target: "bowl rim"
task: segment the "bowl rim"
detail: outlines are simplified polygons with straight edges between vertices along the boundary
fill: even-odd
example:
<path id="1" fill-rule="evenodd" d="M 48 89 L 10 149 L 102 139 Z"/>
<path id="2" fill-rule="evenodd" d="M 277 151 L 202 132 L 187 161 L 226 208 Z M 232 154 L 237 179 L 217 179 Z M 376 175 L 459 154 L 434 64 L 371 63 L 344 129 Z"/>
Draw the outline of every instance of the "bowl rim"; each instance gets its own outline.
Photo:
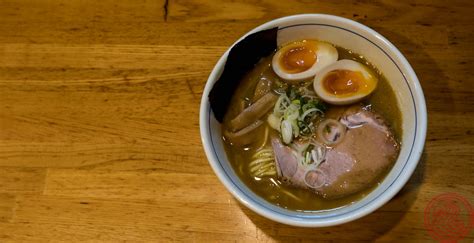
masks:
<path id="1" fill-rule="evenodd" d="M 232 44 L 220 58 L 214 67 L 206 83 L 204 91 L 201 99 L 200 110 L 200 130 L 202 143 L 209 163 L 221 182 L 232 195 L 241 203 L 260 215 L 278 222 L 294 226 L 309 227 L 321 227 L 337 225 L 358 219 L 374 211 L 383 205 L 396 195 L 406 183 L 414 171 L 422 154 L 426 136 L 427 122 L 426 106 L 423 92 L 418 79 L 413 69 L 407 60 L 393 44 L 380 34 L 372 29 L 364 25 L 352 20 L 338 16 L 323 14 L 298 14 L 275 19 L 267 22 L 249 31 Z M 306 19 L 322 21 L 320 20 L 332 21 L 345 24 L 362 31 L 379 40 L 390 52 L 385 54 L 393 61 L 393 56 L 399 61 L 405 72 L 400 70 L 405 79 L 411 81 L 412 87 L 408 87 L 412 93 L 417 118 L 414 123 L 419 128 L 416 132 L 410 154 L 408 158 L 405 166 L 400 172 L 399 176 L 392 182 L 392 186 L 388 188 L 376 198 L 361 207 L 342 215 L 324 218 L 311 218 L 291 217 L 287 215 L 283 215 L 257 204 L 253 203 L 249 196 L 244 193 L 237 188 L 223 170 L 213 158 L 215 154 L 208 128 L 208 119 L 210 115 L 208 97 L 209 92 L 213 84 L 219 77 L 232 47 L 237 43 L 250 34 L 262 30 L 282 25 L 286 27 L 288 22 L 299 21 L 303 21 Z M 354 31 L 354 33 L 370 41 L 366 37 Z"/>

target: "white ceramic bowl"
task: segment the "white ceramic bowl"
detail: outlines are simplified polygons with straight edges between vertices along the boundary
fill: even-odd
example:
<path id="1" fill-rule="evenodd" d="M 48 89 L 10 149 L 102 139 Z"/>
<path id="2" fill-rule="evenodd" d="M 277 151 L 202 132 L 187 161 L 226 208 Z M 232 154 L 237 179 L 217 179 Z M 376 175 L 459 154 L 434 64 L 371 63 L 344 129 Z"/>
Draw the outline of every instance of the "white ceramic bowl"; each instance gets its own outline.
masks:
<path id="1" fill-rule="evenodd" d="M 215 66 L 207 81 L 201 101 L 200 114 L 200 129 L 203 145 L 209 162 L 217 176 L 228 190 L 243 204 L 260 215 L 279 222 L 295 226 L 312 227 L 330 226 L 345 223 L 362 217 L 376 210 L 392 198 L 405 184 L 415 169 L 422 153 L 426 134 L 427 122 L 426 107 L 423 92 L 416 75 L 407 60 L 394 45 L 381 35 L 373 30 L 361 24 L 351 20 L 335 16 L 319 14 L 306 14 L 286 17 L 270 21 L 252 30 L 245 35 L 270 28 L 279 27 L 278 43 L 286 42 L 290 38 L 310 38 L 323 40 L 348 49 L 363 55 L 383 73 L 394 89 L 402 115 L 403 122 L 402 127 L 403 131 L 400 154 L 394 166 L 380 185 L 364 198 L 348 206 L 332 210 L 316 212 L 299 212 L 285 209 L 269 203 L 251 191 L 237 176 L 230 165 L 223 147 L 223 142 L 221 138 L 221 124 L 214 118 L 208 99 L 208 95 L 213 85 L 222 73 L 230 48 L 223 55 Z"/>

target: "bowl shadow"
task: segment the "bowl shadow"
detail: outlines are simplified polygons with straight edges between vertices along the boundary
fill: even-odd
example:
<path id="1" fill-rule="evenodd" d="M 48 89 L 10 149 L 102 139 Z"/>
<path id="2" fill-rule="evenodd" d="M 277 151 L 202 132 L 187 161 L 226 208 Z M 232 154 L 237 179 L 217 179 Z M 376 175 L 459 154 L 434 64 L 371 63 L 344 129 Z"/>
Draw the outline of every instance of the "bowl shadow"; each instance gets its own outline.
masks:
<path id="1" fill-rule="evenodd" d="M 287 225 L 272 221 L 257 214 L 239 203 L 237 203 L 246 216 L 254 223 L 257 228 L 257 239 L 262 240 L 270 238 L 275 241 L 287 242 L 290 241 L 299 241 L 316 240 L 320 241 L 337 240 L 374 240 L 382 236 L 396 226 L 408 211 L 416 200 L 419 192 L 419 187 L 423 181 L 426 162 L 426 154 L 423 153 L 417 168 L 410 179 L 400 192 L 386 204 L 374 212 L 366 216 L 351 222 L 342 225 L 320 228 L 305 228 Z"/>
<path id="2" fill-rule="evenodd" d="M 452 91 L 448 81 L 449 79 L 444 70 L 440 67 L 438 63 L 443 61 L 438 57 L 432 57 L 423 45 L 417 44 L 413 42 L 406 37 L 385 28 L 378 27 L 374 29 L 391 41 L 392 41 L 407 59 L 415 71 L 423 90 L 426 102 L 427 111 L 447 112 L 449 113 L 455 111 L 456 107 L 456 102 L 454 102 L 453 92 Z M 427 29 L 431 27 L 423 27 Z"/>

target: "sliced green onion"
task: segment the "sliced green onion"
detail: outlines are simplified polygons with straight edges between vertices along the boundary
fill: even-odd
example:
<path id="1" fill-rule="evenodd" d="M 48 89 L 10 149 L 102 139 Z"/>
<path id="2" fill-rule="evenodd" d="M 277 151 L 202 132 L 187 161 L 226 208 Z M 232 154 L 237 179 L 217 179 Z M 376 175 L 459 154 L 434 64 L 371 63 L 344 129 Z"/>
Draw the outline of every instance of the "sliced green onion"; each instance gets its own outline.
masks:
<path id="1" fill-rule="evenodd" d="M 293 131 L 291 123 L 287 120 L 283 120 L 281 124 L 281 133 L 283 141 L 286 144 L 290 144 L 292 140 L 293 135 Z"/>
<path id="2" fill-rule="evenodd" d="M 308 152 L 306 152 L 305 159 L 305 164 L 310 164 L 311 160 L 311 154 Z"/>
<path id="3" fill-rule="evenodd" d="M 291 123 L 291 125 L 293 129 L 293 134 L 296 139 L 299 136 L 300 132 L 299 125 L 298 127 L 297 120 L 295 119 L 290 121 Z"/>
<path id="4" fill-rule="evenodd" d="M 324 113 L 320 110 L 316 108 L 312 108 L 310 109 L 309 109 L 302 114 L 299 118 L 300 121 L 305 121 L 303 120 L 307 117 L 306 116 L 313 112 L 320 112 L 322 114 Z"/>
<path id="5" fill-rule="evenodd" d="M 291 120 L 296 120 L 299 116 L 299 105 L 295 104 L 292 103 L 285 111 L 284 114 L 284 119 Z"/>
<path id="6" fill-rule="evenodd" d="M 323 115 L 326 108 L 323 103 L 319 101 L 317 97 L 307 92 L 305 88 L 290 86 L 285 93 L 281 93 L 274 107 L 273 113 L 268 116 L 267 121 L 273 129 L 280 131 L 283 141 L 286 144 L 291 143 L 293 139 L 302 136 L 309 136 L 315 129 L 312 123 L 313 118 L 319 114 Z M 302 157 L 306 156 L 304 153 Z"/>
<path id="7" fill-rule="evenodd" d="M 276 130 L 280 131 L 281 122 L 281 118 L 278 117 L 274 114 L 270 114 L 267 119 L 267 121 L 270 126 L 271 127 Z"/>
<path id="8" fill-rule="evenodd" d="M 291 103 L 291 101 L 286 94 L 281 94 L 277 100 L 274 107 L 274 114 L 278 116 L 279 116 L 283 115 L 285 111 Z"/>

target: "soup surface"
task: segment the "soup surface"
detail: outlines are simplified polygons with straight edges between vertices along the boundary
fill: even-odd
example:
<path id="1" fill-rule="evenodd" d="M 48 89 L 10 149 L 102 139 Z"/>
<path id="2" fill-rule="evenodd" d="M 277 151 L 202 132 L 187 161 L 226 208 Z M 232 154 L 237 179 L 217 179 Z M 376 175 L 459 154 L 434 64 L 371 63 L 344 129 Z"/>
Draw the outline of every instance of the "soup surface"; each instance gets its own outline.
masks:
<path id="1" fill-rule="evenodd" d="M 255 160 L 255 154 L 263 149 L 272 150 L 272 138 L 281 137 L 278 131 L 272 128 L 264 117 L 265 122 L 252 131 L 256 138 L 246 146 L 236 146 L 226 140 L 225 146 L 228 157 L 236 173 L 245 184 L 255 193 L 271 203 L 291 210 L 304 211 L 328 210 L 348 205 L 362 198 L 375 188 L 386 175 L 392 166 L 396 158 L 394 158 L 391 165 L 383 170 L 374 182 L 362 190 L 352 194 L 334 198 L 326 198 L 306 188 L 298 187 L 287 182 L 274 173 L 263 174 L 256 177 L 250 163 Z M 313 77 L 297 81 L 289 82 L 281 79 L 272 69 L 272 55 L 262 59 L 243 79 L 233 96 L 230 107 L 225 116 L 223 126 L 224 132 L 232 127 L 231 121 L 244 109 L 255 102 L 257 85 L 263 80 L 272 81 L 271 89 L 275 91 L 287 89 L 294 87 L 312 87 Z M 398 145 L 401 138 L 401 130 L 402 118 L 394 92 L 384 76 L 370 63 L 360 55 L 336 46 L 340 59 L 349 59 L 367 65 L 378 80 L 377 87 L 371 95 L 361 101 L 362 104 L 383 117 L 389 128 L 393 133 Z M 327 111 L 320 117 L 330 116 L 331 112 L 336 112 L 349 106 L 334 105 L 326 104 Z"/>

